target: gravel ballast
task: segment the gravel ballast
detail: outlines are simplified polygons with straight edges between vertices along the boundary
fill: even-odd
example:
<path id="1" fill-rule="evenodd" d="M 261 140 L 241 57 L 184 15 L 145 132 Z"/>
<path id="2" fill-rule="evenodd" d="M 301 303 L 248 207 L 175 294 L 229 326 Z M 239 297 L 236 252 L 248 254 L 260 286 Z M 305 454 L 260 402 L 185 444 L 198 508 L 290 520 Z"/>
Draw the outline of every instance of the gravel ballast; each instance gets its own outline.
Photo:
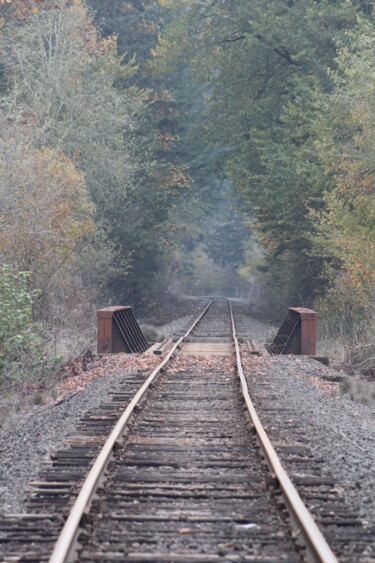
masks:
<path id="1" fill-rule="evenodd" d="M 33 405 L 33 398 L 30 392 L 16 397 L 15 392 L 2 394 L 2 405 L 7 403 L 7 408 L 2 409 L 0 437 L 0 514 L 23 513 L 25 506 L 28 483 L 36 478 L 44 463 L 50 461 L 50 455 L 62 446 L 63 442 L 71 435 L 84 414 L 96 408 L 102 403 L 108 401 L 111 393 L 119 389 L 126 374 L 137 370 L 137 364 L 144 370 L 144 360 L 141 355 L 126 355 L 124 362 L 125 368 L 117 369 L 118 357 L 124 355 L 96 357 L 86 376 L 72 376 L 50 384 L 42 393 L 35 391 L 35 395 L 40 399 L 43 395 L 43 404 Z M 161 329 L 166 338 L 172 337 L 175 332 L 183 330 L 189 326 L 192 317 L 188 315 L 164 325 Z M 152 355 L 148 363 L 156 363 L 161 360 Z M 125 367 L 130 362 L 132 367 Z"/>
<path id="2" fill-rule="evenodd" d="M 324 458 L 324 462 L 343 490 L 348 501 L 356 504 L 359 508 L 362 518 L 375 524 L 375 473 L 373 469 L 375 460 L 375 409 L 355 403 L 339 396 L 334 384 L 326 386 L 327 379 L 334 379 L 337 373 L 310 358 L 296 357 L 264 357 L 251 357 L 246 364 L 250 392 L 254 392 L 256 401 L 261 405 L 261 396 L 257 397 L 257 381 L 266 379 L 276 386 L 279 406 L 288 410 L 291 416 L 302 421 L 309 429 L 308 439 L 311 449 Z M 0 482 L 1 514 L 23 512 L 28 482 L 35 479 L 43 464 L 50 459 L 50 454 L 61 447 L 62 443 L 73 431 L 82 415 L 105 401 L 111 392 L 117 389 L 124 377 L 125 369 L 113 369 L 111 358 L 102 359 L 102 373 L 59 400 L 48 399 L 44 405 L 24 407 L 19 413 L 13 413 L 8 421 L 4 421 L 0 436 L 0 453 L 1 457 Z M 272 327 L 258 320 L 248 318 L 248 336 L 258 342 L 264 342 L 272 331 Z M 187 316 L 161 328 L 165 337 L 171 337 L 176 332 L 183 330 L 190 322 L 191 317 Z"/>
<path id="3" fill-rule="evenodd" d="M 261 410 L 262 404 L 266 402 L 265 385 L 272 385 L 272 394 L 277 394 L 277 407 L 285 412 L 286 417 L 295 419 L 302 424 L 307 435 L 308 445 L 315 455 L 324 459 L 325 470 L 333 475 L 337 485 L 342 491 L 347 501 L 359 510 L 362 520 L 375 524 L 375 409 L 354 402 L 339 395 L 335 384 L 327 384 L 327 379 L 335 379 L 337 373 L 312 359 L 299 356 L 256 357 L 247 363 L 246 371 L 249 389 L 255 403 Z"/>
<path id="4" fill-rule="evenodd" d="M 99 377 L 88 384 L 81 390 L 67 396 L 56 403 L 52 402 L 35 407 L 25 407 L 18 415 L 14 413 L 12 417 L 13 432 L 6 428 L 0 436 L 0 453 L 1 457 L 0 484 L 1 513 L 20 513 L 24 512 L 25 496 L 29 481 L 35 479 L 39 472 L 43 463 L 49 461 L 51 455 L 74 430 L 78 422 L 85 412 L 99 406 L 110 392 L 116 390 L 124 376 L 123 371 Z"/>

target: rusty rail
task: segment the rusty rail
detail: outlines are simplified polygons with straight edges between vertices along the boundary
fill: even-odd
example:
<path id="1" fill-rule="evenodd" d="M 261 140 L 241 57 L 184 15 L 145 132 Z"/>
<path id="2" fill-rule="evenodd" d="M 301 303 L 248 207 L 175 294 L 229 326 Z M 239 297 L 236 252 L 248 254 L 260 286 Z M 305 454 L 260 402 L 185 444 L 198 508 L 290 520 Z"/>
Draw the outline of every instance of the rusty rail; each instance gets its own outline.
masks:
<path id="1" fill-rule="evenodd" d="M 72 555 L 83 515 L 88 511 L 98 484 L 102 478 L 116 444 L 121 442 L 124 431 L 136 407 L 142 400 L 150 386 L 175 353 L 184 339 L 188 336 L 207 312 L 211 305 L 212 300 L 185 334 L 177 341 L 165 358 L 151 374 L 135 395 L 127 407 L 107 440 L 89 473 L 67 519 L 50 558 L 49 563 L 66 563 Z M 249 414 L 268 463 L 280 486 L 293 521 L 305 539 L 310 561 L 322 563 L 338 563 L 336 559 L 289 479 L 278 458 L 261 424 L 249 395 L 241 361 L 232 308 L 229 300 L 229 304 L 233 337 L 235 345 L 237 364 L 242 390 Z"/>
<path id="2" fill-rule="evenodd" d="M 74 545 L 78 536 L 80 523 L 84 514 L 88 511 L 97 487 L 103 475 L 117 443 L 121 441 L 122 435 L 133 413 L 135 408 L 141 401 L 152 383 L 168 363 L 182 342 L 192 331 L 209 309 L 213 302 L 212 300 L 183 336 L 177 341 L 163 361 L 159 365 L 150 375 L 138 391 L 123 413 L 107 440 L 95 461 L 72 508 L 53 550 L 49 563 L 66 563 L 69 559 L 74 549 Z"/>
<path id="3" fill-rule="evenodd" d="M 262 425 L 251 400 L 242 366 L 239 344 L 236 335 L 236 331 L 232 307 L 229 300 L 232 329 L 235 346 L 238 374 L 240 379 L 242 391 L 251 421 L 256 432 L 258 441 L 265 456 L 270 469 L 277 481 L 280 487 L 290 515 L 294 525 L 304 538 L 309 561 L 320 563 L 337 563 L 337 559 L 331 550 L 312 517 L 289 478 L 281 463 Z"/>

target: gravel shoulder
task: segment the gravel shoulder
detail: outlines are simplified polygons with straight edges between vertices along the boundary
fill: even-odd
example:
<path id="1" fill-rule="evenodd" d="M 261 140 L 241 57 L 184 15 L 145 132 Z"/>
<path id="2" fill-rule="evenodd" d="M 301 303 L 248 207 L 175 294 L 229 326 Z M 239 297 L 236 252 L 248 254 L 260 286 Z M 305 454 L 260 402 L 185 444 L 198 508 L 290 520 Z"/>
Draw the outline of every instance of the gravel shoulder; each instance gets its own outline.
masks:
<path id="1" fill-rule="evenodd" d="M 310 429 L 308 439 L 312 450 L 324 457 L 328 470 L 337 477 L 339 486 L 343 489 L 347 500 L 357 505 L 363 518 L 375 524 L 375 474 L 373 470 L 375 458 L 375 409 L 351 401 L 339 396 L 336 383 L 329 382 L 337 373 L 313 360 L 301 357 L 252 357 L 246 365 L 250 390 L 256 391 L 256 381 L 266 377 L 277 388 L 279 405 L 290 411 L 292 416 L 301 420 Z M 73 431 L 83 414 L 95 408 L 108 398 L 109 394 L 118 388 L 126 373 L 139 369 L 151 369 L 158 358 L 154 355 L 120 355 L 95 358 L 87 372 L 65 377 L 61 382 L 55 382 L 51 388 L 43 392 L 43 402 L 39 405 L 19 405 L 19 411 L 11 407 L 3 417 L 0 433 L 0 484 L 1 514 L 23 513 L 28 482 L 36 478 L 43 464 L 49 460 L 51 455 Z M 249 316 L 246 327 L 247 336 L 261 343 L 271 338 L 273 327 Z M 158 328 L 165 337 L 171 337 L 188 327 L 192 315 L 186 315 Z M 4 403 L 7 398 L 1 397 L 0 402 Z"/>
<path id="2" fill-rule="evenodd" d="M 339 395 L 336 383 L 327 383 L 327 379 L 334 378 L 337 373 L 309 358 L 286 356 L 254 358 L 247 362 L 246 370 L 250 392 L 253 396 L 256 403 L 261 409 L 265 383 L 272 386 L 272 392 L 277 394 L 278 408 L 285 409 L 288 415 L 301 423 L 307 433 L 308 444 L 315 455 L 324 458 L 325 470 L 333 475 L 338 486 L 342 491 L 346 499 L 354 508 L 358 509 L 362 519 L 375 525 L 375 475 L 374 471 L 375 453 L 375 409 L 349 400 Z"/>
<path id="3" fill-rule="evenodd" d="M 124 378 L 125 370 L 119 370 L 108 374 L 99 376 L 86 383 L 81 381 L 80 389 L 76 391 L 67 391 L 56 386 L 59 392 L 59 398 L 55 400 L 47 394 L 42 405 L 36 406 L 25 405 L 17 412 L 10 412 L 8 421 L 0 434 L 0 454 L 1 458 L 0 475 L 1 514 L 20 513 L 24 512 L 24 508 L 28 483 L 36 478 L 44 462 L 48 462 L 52 453 L 61 446 L 64 441 L 72 433 L 83 414 L 100 405 L 111 392 L 116 390 Z"/>
<path id="4" fill-rule="evenodd" d="M 5 389 L 0 395 L 0 515 L 20 513 L 24 512 L 28 487 L 28 483 L 37 477 L 44 463 L 48 462 L 52 453 L 56 451 L 73 432 L 82 416 L 109 399 L 110 394 L 120 388 L 126 374 L 135 370 L 153 369 L 160 361 L 159 356 L 139 354 L 119 354 L 115 356 L 95 356 L 87 367 L 87 371 L 83 371 L 79 362 L 72 366 L 58 379 L 42 385 L 10 391 Z M 190 324 L 191 314 L 166 324 L 158 329 L 168 339 L 177 331 L 185 330 Z M 36 400 L 42 404 L 32 404 Z M 73 366 L 75 375 L 70 372 Z"/>

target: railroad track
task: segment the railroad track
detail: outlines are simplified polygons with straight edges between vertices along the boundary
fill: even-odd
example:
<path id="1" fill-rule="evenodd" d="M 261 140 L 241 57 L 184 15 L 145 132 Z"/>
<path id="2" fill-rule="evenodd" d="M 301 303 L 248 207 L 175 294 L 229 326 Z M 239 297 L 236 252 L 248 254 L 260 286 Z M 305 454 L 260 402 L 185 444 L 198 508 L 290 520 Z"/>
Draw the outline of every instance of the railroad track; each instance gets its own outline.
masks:
<path id="1" fill-rule="evenodd" d="M 37 561 L 64 562 L 75 558 L 80 561 L 185 562 L 248 562 L 271 563 L 303 560 L 333 562 L 337 559 L 328 546 L 280 463 L 261 425 L 249 396 L 241 362 L 241 351 L 230 306 L 226 300 L 214 300 L 150 375 L 140 374 L 126 379 L 124 391 L 118 393 L 98 411 L 85 417 L 68 447 L 56 453 L 42 480 L 35 484 L 29 503 L 30 513 L 21 517 L 11 517 L 0 524 L 0 540 L 4 561 Z M 209 352 L 218 353 L 199 361 L 196 355 L 208 345 Z M 81 489 L 81 480 L 91 465 L 90 471 Z M 77 500 L 72 507 L 71 497 L 78 494 Z M 109 430 L 114 425 L 114 429 L 106 441 Z"/>

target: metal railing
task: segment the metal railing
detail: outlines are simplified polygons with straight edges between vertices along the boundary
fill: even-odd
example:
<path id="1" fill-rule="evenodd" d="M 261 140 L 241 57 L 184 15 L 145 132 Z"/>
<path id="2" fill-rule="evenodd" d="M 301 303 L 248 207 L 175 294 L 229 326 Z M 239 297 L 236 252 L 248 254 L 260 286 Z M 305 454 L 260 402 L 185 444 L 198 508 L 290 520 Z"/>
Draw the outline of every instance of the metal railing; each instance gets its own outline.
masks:
<path id="1" fill-rule="evenodd" d="M 117 306 L 103 309 L 97 311 L 97 349 L 98 353 L 117 353 L 121 352 L 130 353 L 141 353 L 147 350 L 149 346 L 147 341 L 143 334 L 141 329 L 138 325 L 130 306 Z"/>
<path id="2" fill-rule="evenodd" d="M 316 355 L 316 319 L 317 313 L 313 310 L 302 308 L 289 308 L 287 313 L 272 343 L 266 347 L 269 353 L 274 354 L 279 354 L 312 355 Z"/>

